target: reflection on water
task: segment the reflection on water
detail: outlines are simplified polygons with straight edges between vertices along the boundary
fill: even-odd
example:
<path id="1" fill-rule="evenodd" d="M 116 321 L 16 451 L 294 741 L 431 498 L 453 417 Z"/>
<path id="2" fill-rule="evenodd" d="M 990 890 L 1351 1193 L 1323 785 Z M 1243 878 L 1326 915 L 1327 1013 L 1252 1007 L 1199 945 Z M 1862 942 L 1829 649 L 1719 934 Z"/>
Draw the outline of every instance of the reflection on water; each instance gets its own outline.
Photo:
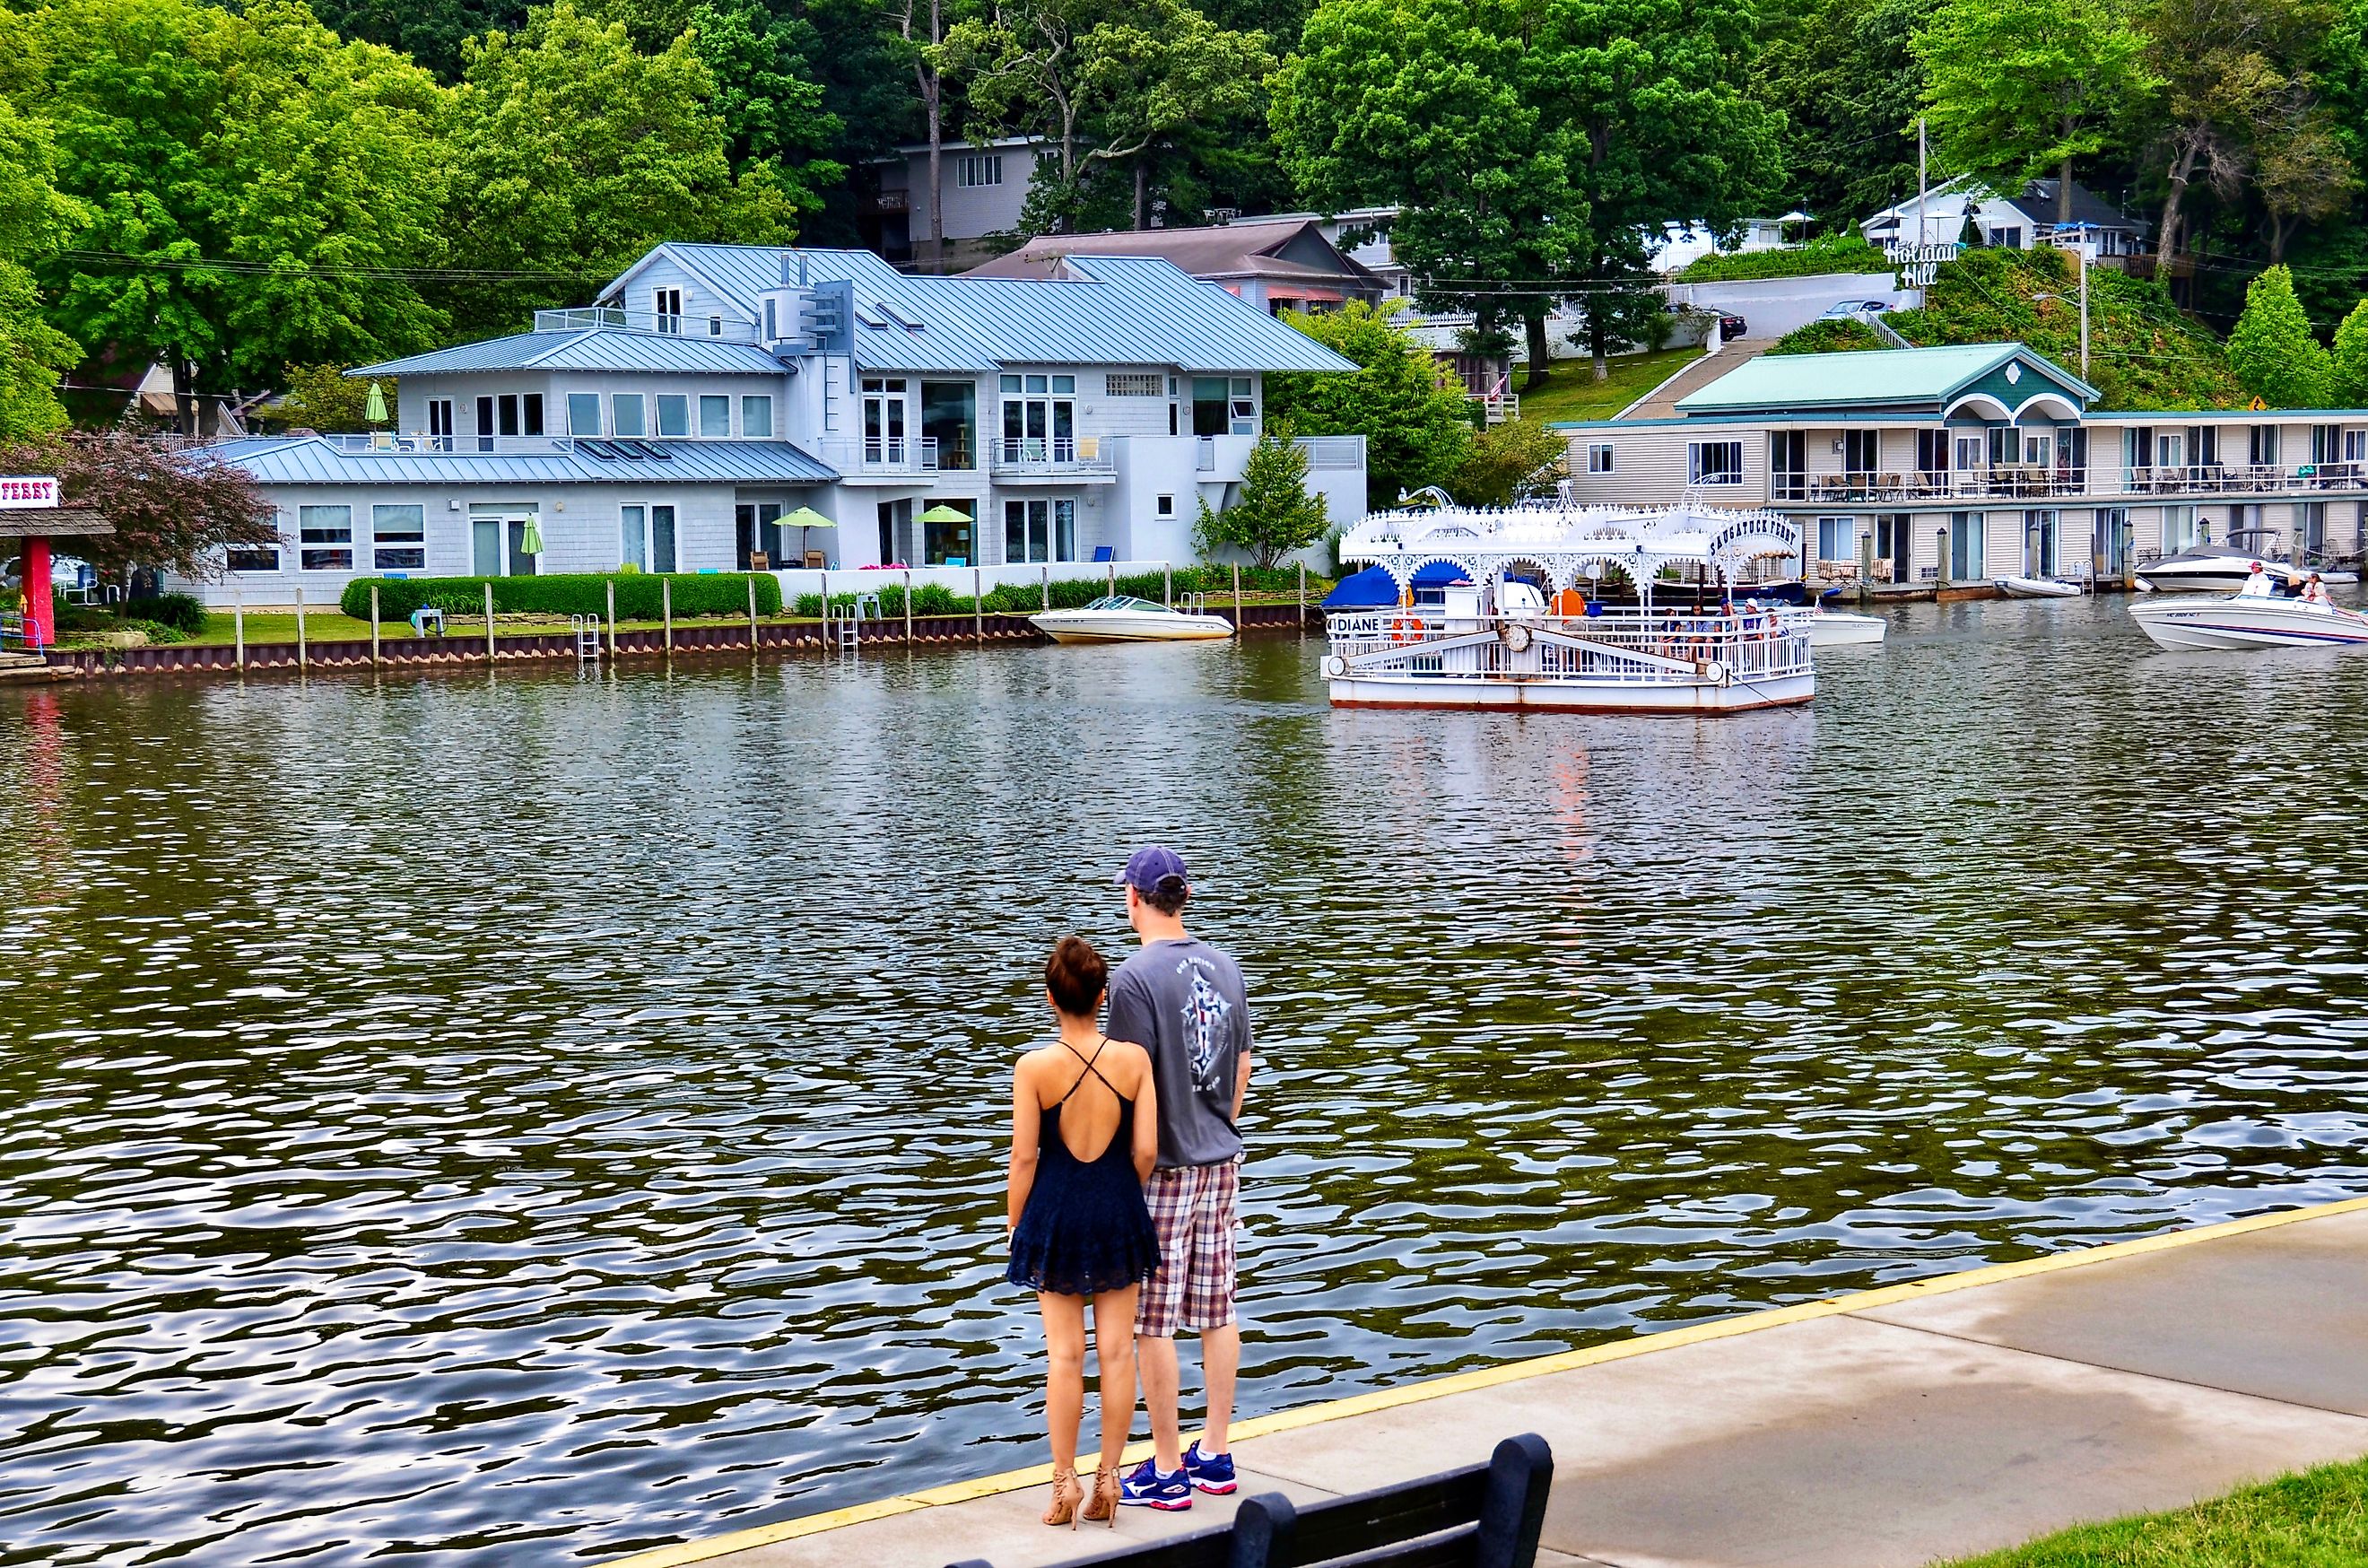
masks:
<path id="1" fill-rule="evenodd" d="M 1241 952 L 1260 1013 L 1245 1259 L 1250 1412 L 1726 1312 L 2368 1189 L 2362 1158 L 2361 719 L 2368 660 L 2308 651 L 2232 657 L 2155 653 L 2113 605 L 2063 601 L 1899 611 L 1889 648 L 1828 650 L 1814 709 L 1702 722 L 1328 711 L 1309 645 L 948 652 L 631 673 L 97 686 L 0 697 L 0 781 L 17 895 L 0 923 L 0 1562 L 353 1562 L 393 1548 L 437 1564 L 576 1561 L 1029 1461 L 1036 1456 L 1032 1302 L 998 1282 L 1004 1081 L 1035 1029 L 1034 966 L 1059 931 L 1123 937 L 1108 877 L 1131 840 L 1167 837 L 1202 869 L 1201 931 Z"/>

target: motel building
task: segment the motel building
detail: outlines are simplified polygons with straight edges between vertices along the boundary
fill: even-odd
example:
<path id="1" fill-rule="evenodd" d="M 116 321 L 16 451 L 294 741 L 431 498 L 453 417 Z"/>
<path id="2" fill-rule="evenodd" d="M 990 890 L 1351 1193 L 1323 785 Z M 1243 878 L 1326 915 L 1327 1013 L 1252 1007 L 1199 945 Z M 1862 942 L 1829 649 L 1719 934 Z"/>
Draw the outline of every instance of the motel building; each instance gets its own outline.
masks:
<path id="1" fill-rule="evenodd" d="M 173 585 L 221 604 L 332 603 L 357 576 L 792 570 L 786 589 L 810 589 L 812 572 L 885 567 L 990 569 L 986 582 L 1094 574 L 1093 562 L 1190 562 L 1201 502 L 1220 509 L 1237 497 L 1246 460 L 1263 427 L 1264 376 L 1278 371 L 1352 372 L 1356 367 L 1254 306 L 1156 257 L 1074 256 L 1058 279 L 904 276 L 870 252 L 664 244 L 641 259 L 588 307 L 539 312 L 531 331 L 354 369 L 355 378 L 397 381 L 388 427 L 366 435 L 237 439 L 211 449 L 252 475 L 279 515 L 279 544 L 229 551 L 219 580 Z M 1308 437 L 1309 485 L 1338 525 L 1363 515 L 1365 442 L 1354 437 Z"/>
<path id="2" fill-rule="evenodd" d="M 1556 424 L 1570 440 L 1570 493 L 1576 504 L 1665 504 L 1691 488 L 1702 498 L 1775 509 L 1802 526 L 1805 580 L 1856 581 L 1864 561 L 1875 583 L 1944 589 L 2008 575 L 2119 578 L 2128 567 L 2248 530 L 2267 529 L 2315 558 L 2359 557 L 2368 546 L 2368 409 L 2118 413 L 2095 410 L 2096 390 L 2022 345 L 2003 344 L 1757 358 L 1678 402 L 1676 418 Z"/>

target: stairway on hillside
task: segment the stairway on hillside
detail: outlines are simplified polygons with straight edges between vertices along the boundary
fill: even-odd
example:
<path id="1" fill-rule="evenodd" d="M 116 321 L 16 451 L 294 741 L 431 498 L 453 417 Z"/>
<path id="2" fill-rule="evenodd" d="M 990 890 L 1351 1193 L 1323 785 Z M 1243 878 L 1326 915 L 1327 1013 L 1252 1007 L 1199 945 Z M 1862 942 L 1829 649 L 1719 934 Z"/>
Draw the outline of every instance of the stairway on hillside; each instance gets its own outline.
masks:
<path id="1" fill-rule="evenodd" d="M 1775 340 L 1738 339 L 1725 345 L 1720 352 L 1697 359 L 1616 416 L 1623 420 L 1662 419 L 1677 417 L 1675 403 L 1680 399 L 1705 387 L 1772 347 Z"/>

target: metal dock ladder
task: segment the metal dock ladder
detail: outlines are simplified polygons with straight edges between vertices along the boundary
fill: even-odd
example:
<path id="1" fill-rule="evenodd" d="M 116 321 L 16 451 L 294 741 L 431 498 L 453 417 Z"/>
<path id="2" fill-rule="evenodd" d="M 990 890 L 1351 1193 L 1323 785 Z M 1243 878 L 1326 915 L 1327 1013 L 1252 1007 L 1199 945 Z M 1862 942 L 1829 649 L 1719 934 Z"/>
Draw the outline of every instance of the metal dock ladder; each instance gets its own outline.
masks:
<path id="1" fill-rule="evenodd" d="M 575 642 L 575 653 L 579 663 L 598 663 L 600 656 L 600 643 L 601 623 L 597 617 L 575 616 L 570 619 Z"/>

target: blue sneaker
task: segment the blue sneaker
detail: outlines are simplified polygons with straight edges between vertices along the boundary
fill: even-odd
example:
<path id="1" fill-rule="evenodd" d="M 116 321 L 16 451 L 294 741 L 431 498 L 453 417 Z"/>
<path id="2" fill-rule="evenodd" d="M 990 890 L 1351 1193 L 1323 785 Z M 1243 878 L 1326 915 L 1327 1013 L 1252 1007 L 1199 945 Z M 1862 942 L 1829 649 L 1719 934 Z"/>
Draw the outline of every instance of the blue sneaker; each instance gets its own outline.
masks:
<path id="1" fill-rule="evenodd" d="M 1201 1453 L 1196 1439 L 1188 1449 L 1181 1460 L 1183 1471 L 1193 1486 L 1202 1493 L 1217 1495 L 1230 1494 L 1236 1490 L 1236 1475 L 1230 1452 L 1212 1456 Z"/>
<path id="2" fill-rule="evenodd" d="M 1147 1507 L 1169 1512 L 1188 1511 L 1192 1506 L 1192 1486 L 1188 1469 L 1180 1468 L 1178 1471 L 1164 1475 L 1157 1471 L 1156 1460 L 1146 1460 L 1122 1480 L 1120 1502 L 1124 1506 Z"/>

